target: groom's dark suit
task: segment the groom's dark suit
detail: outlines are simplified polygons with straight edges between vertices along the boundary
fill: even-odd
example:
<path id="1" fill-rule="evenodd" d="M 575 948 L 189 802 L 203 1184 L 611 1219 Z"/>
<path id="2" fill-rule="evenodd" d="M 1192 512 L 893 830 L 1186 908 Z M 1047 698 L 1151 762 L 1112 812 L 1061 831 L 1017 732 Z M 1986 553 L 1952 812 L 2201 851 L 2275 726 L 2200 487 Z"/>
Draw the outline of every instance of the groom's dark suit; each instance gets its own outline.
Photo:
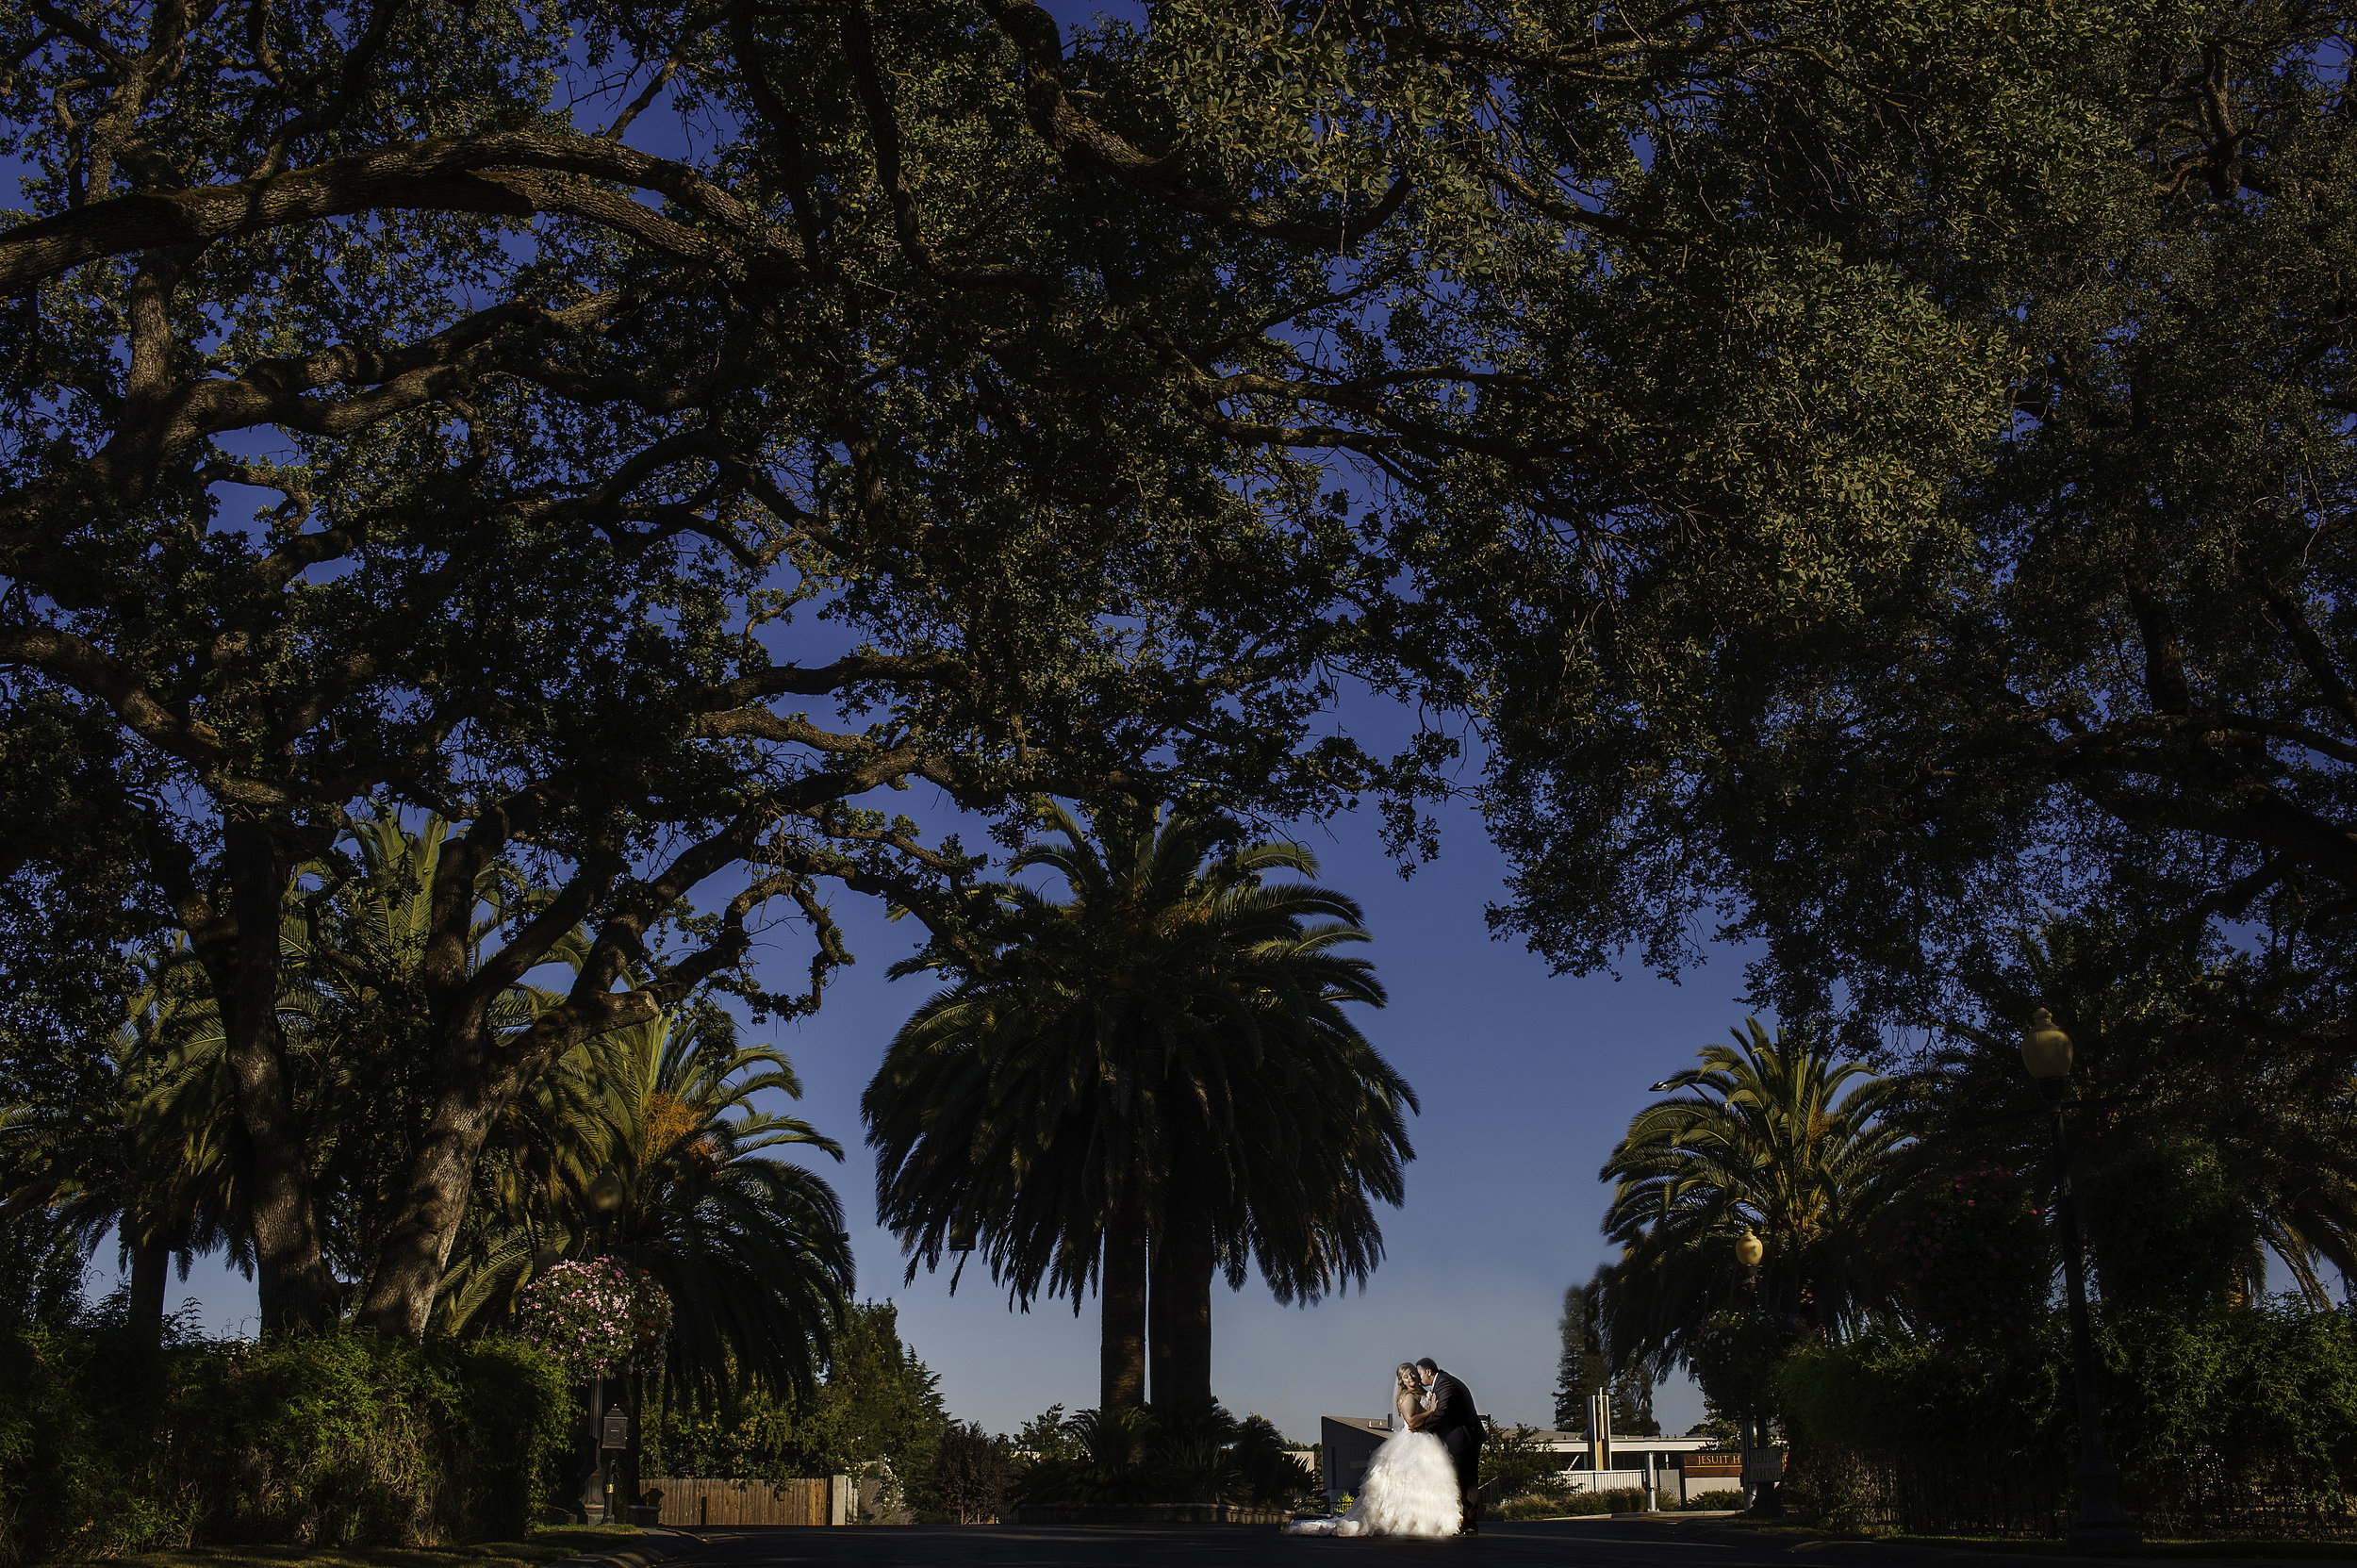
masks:
<path id="1" fill-rule="evenodd" d="M 1441 1439 L 1456 1470 L 1460 1494 L 1465 1529 L 1477 1528 L 1478 1461 L 1484 1428 L 1469 1390 L 1459 1379 L 1444 1370 L 1438 1371 L 1431 1388 L 1433 1405 L 1425 1428 Z"/>

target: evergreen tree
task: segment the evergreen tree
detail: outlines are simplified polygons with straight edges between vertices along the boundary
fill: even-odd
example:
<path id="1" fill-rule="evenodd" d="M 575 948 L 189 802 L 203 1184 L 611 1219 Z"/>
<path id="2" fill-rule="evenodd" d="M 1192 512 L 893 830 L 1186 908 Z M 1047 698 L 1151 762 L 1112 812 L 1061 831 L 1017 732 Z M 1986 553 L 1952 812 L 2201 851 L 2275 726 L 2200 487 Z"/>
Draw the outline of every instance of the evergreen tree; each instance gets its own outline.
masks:
<path id="1" fill-rule="evenodd" d="M 1641 1369 L 1614 1369 L 1605 1348 L 1606 1296 L 1612 1285 L 1613 1265 L 1601 1265 L 1587 1285 L 1567 1286 L 1558 1325 L 1560 1345 L 1557 1386 L 1554 1395 L 1554 1417 L 1558 1430 L 1586 1432 L 1590 1424 L 1590 1397 L 1600 1389 L 1609 1393 L 1611 1431 L 1614 1435 L 1656 1436 L 1660 1429 L 1653 1412 L 1653 1379 Z"/>

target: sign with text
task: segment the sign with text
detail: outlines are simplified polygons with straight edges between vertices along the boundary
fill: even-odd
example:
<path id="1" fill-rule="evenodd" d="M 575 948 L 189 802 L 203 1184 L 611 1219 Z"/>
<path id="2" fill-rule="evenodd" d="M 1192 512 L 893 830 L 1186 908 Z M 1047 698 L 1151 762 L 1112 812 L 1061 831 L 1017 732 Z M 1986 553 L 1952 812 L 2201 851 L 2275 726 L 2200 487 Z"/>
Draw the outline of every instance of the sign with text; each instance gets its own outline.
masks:
<path id="1" fill-rule="evenodd" d="M 1743 1467 L 1743 1454 L 1734 1451 L 1698 1451 L 1680 1455 L 1678 1461 L 1681 1473 L 1688 1477 L 1703 1477 L 1741 1478 Z"/>

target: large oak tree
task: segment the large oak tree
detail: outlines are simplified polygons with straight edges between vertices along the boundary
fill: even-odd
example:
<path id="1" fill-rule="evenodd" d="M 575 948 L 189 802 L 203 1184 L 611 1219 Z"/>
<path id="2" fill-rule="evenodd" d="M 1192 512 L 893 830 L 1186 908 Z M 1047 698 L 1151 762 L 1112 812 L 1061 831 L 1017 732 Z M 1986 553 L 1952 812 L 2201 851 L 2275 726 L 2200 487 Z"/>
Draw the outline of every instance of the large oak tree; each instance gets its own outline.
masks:
<path id="1" fill-rule="evenodd" d="M 1961 1000 L 1952 978 L 1988 933 L 2056 906 L 2110 905 L 2184 952 L 2230 921 L 2336 990 L 2357 926 L 2357 668 L 2351 665 L 2352 300 L 2345 271 L 2357 208 L 2350 8 L 2289 0 L 2215 4 L 2107 0 L 2018 10 L 1962 5 L 1834 8 L 1737 94 L 1688 99 L 1679 138 L 1607 210 L 1712 213 L 1729 255 L 1755 258 L 1779 242 L 1854 280 L 1876 279 L 1982 354 L 1998 395 L 1956 427 L 1909 543 L 1828 530 L 1849 501 L 1800 491 L 1753 549 L 1721 547 L 1705 515 L 1639 495 L 1610 532 L 1525 520 L 1508 570 L 1443 586 L 1496 715 L 1490 814 L 1519 871 L 1499 918 L 1568 969 L 1601 966 L 1630 943 L 1674 968 L 1715 929 L 1760 942 L 1759 996 L 1792 1015 L 1846 1006 L 1855 1026 L 1916 1021 Z M 1761 439 L 1820 453 L 1913 405 L 1891 375 L 1890 315 L 1781 285 L 1761 296 L 1745 355 L 1785 366 L 1798 395 L 1706 454 L 1732 488 L 1757 482 Z M 1813 437 L 1808 364 L 1845 355 L 1861 403 Z M 1689 398 L 1725 373 L 1722 363 L 1689 370 L 1662 392 Z M 1697 549 L 1631 551 L 1626 542 L 1697 528 Z M 1630 268 L 1620 286 L 1650 291 L 1662 280 Z"/>
<path id="2" fill-rule="evenodd" d="M 1350 783 L 1350 757 L 1296 748 L 1321 678 L 1308 660 L 1346 568 L 1316 480 L 1191 414 L 1104 278 L 1139 300 L 1205 287 L 1184 207 L 1100 201 L 1029 124 L 1006 41 L 977 11 L 920 6 L 886 17 L 733 8 L 272 6 L 34 7 L 8 22 L 8 115 L 36 212 L 0 235 L 0 273 L 18 298 L 0 503 L 11 737 L 12 856 L 45 920 L 117 887 L 70 870 L 97 845 L 135 862 L 157 923 L 186 931 L 223 1003 L 247 1147 L 265 1320 L 315 1323 L 335 1307 L 274 1018 L 280 907 L 368 794 L 466 822 L 442 857 L 429 972 L 437 1089 L 409 1143 L 399 1217 L 352 1293 L 363 1322 L 420 1332 L 486 1131 L 502 1108 L 582 1037 L 639 1020 L 717 975 L 766 1006 L 809 1006 L 840 948 L 822 878 L 941 914 L 969 859 L 853 800 L 921 779 L 984 805 L 1011 785 L 1115 775 L 1163 739 L 1162 767 L 1283 804 Z M 561 891 L 470 969 L 462 957 L 480 867 L 519 854 Z M 567 1000 L 517 1041 L 492 1029 L 489 1002 L 585 920 L 596 943 Z M 1327 265 L 1269 239 L 1258 280 L 1229 279 L 1226 322 L 1292 314 Z M 783 900 L 816 949 L 808 996 L 763 996 L 749 966 L 766 910 Z M 1348 241 L 1303 198 L 1301 248 Z M 632 143 L 668 94 L 657 154 Z M 717 910 L 688 917 L 688 896 L 717 884 Z M 658 979 L 623 989 L 624 966 L 652 960 Z"/>
<path id="3" fill-rule="evenodd" d="M 1576 963 L 1677 902 L 1639 808 L 1679 798 L 1644 747 L 1705 724 L 1707 695 L 1819 622 L 1871 627 L 1892 596 L 1938 597 L 1970 550 L 1951 486 L 2005 418 L 2004 335 L 1910 271 L 1909 207 L 1874 191 L 1855 234 L 1810 207 L 1852 199 L 1809 129 L 1821 99 L 1887 135 L 1916 49 L 1964 81 L 2013 45 L 1964 28 L 1882 43 L 1873 19 L 1788 4 L 1269 6 L 1195 0 L 1070 37 L 1028 0 L 645 6 L 41 2 L 0 21 L 0 104 L 32 210 L 0 234 L 0 285 L 17 300 L 0 443 L 6 788 L 22 916 L 95 946 L 120 939 L 124 878 L 194 945 L 223 1005 L 245 1133 L 266 1319 L 316 1322 L 333 1308 L 272 1016 L 279 909 L 365 794 L 467 824 L 441 857 L 432 996 L 436 1087 L 404 1162 L 400 1215 L 352 1294 L 364 1322 L 420 1332 L 486 1128 L 565 1049 L 719 979 L 764 1006 L 808 1006 L 844 949 L 827 913 L 830 883 L 896 898 L 955 946 L 974 857 L 862 803 L 870 791 L 925 782 L 971 807 L 1111 784 L 1273 815 L 1389 789 L 1404 836 L 1442 740 L 1379 766 L 1310 720 L 1345 675 L 1473 710 L 1504 745 L 1500 819 L 1574 929 L 1553 946 Z M 470 969 L 461 960 L 478 869 L 519 857 L 559 894 Z M 488 1028 L 488 1001 L 586 921 L 595 942 L 567 1000 L 514 1043 Z M 808 994 L 764 994 L 750 964 L 773 907 L 800 924 L 815 958 Z M 52 966 L 31 1028 L 72 1002 Z"/>

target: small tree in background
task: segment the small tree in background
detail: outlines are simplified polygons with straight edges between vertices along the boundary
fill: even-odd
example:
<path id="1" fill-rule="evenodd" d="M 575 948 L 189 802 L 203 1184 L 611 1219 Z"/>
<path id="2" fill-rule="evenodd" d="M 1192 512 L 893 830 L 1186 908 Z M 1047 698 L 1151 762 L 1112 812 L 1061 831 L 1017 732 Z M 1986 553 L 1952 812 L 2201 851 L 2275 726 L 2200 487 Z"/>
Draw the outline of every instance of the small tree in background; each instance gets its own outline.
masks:
<path id="1" fill-rule="evenodd" d="M 1015 1465 L 1008 1441 L 986 1433 L 978 1423 L 950 1424 L 940 1435 L 932 1467 L 932 1492 L 939 1510 L 953 1515 L 960 1525 L 996 1522 Z"/>
<path id="2" fill-rule="evenodd" d="M 1598 1390 L 1609 1389 L 1611 1431 L 1631 1436 L 1657 1436 L 1660 1429 L 1653 1410 L 1654 1371 L 1645 1365 L 1615 1373 L 1604 1349 L 1603 1328 L 1607 1313 L 1605 1296 L 1613 1282 L 1614 1269 L 1608 1264 L 1600 1266 L 1586 1286 L 1567 1286 L 1558 1326 L 1561 1346 L 1557 1387 L 1554 1392 L 1554 1418 L 1558 1430 L 1585 1432 L 1588 1428 L 1588 1399 Z"/>
<path id="3" fill-rule="evenodd" d="M 1314 1478 L 1309 1468 L 1296 1458 L 1274 1424 L 1259 1414 L 1249 1414 L 1240 1425 L 1228 1450 L 1236 1469 L 1242 1475 L 1255 1505 L 1273 1506 L 1287 1504 L 1314 1487 Z"/>
<path id="4" fill-rule="evenodd" d="M 1483 1494 L 1492 1505 L 1528 1496 L 1558 1494 L 1564 1490 L 1561 1477 L 1566 1466 L 1562 1455 L 1539 1446 L 1536 1430 L 1524 1423 L 1508 1429 L 1486 1418 L 1480 1459 Z"/>
<path id="5" fill-rule="evenodd" d="M 1065 1460 L 1080 1457 L 1083 1447 L 1072 1429 L 1071 1421 L 1061 1403 L 1056 1403 L 1025 1424 L 1014 1438 L 1014 1448 L 1037 1461 Z"/>

